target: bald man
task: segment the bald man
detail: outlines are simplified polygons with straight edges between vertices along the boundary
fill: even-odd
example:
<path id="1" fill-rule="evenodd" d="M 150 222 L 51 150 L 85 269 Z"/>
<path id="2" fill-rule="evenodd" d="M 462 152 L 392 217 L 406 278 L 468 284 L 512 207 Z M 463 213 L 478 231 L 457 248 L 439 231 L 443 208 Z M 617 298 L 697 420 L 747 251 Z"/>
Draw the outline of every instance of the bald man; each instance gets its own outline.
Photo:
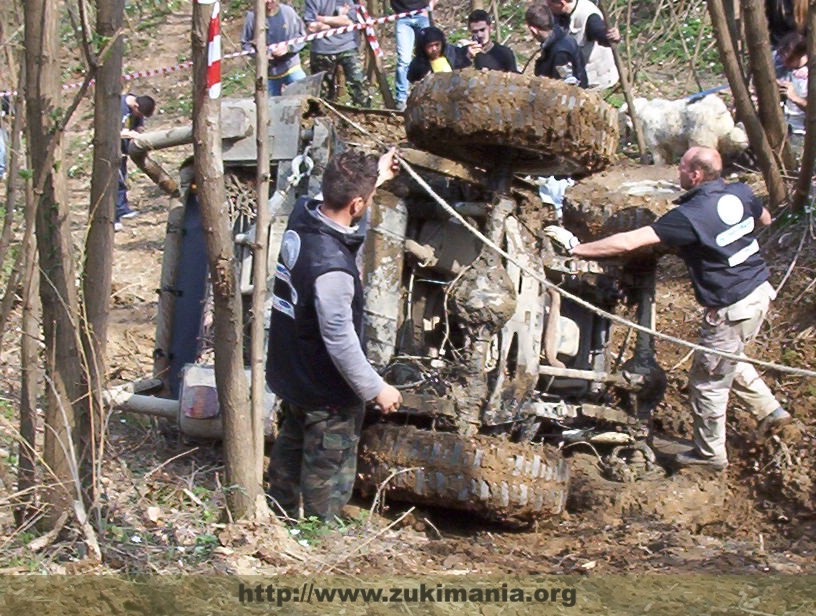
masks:
<path id="1" fill-rule="evenodd" d="M 650 225 L 582 245 L 571 232 L 559 227 L 548 227 L 544 232 L 574 256 L 592 259 L 615 256 L 660 243 L 677 248 L 688 269 L 696 297 L 703 309 L 699 343 L 704 347 L 741 355 L 745 346 L 758 332 L 776 292 L 768 281 L 769 273 L 755 237 L 755 226 L 771 224 L 771 216 L 745 183 L 726 184 L 721 177 L 722 161 L 718 152 L 712 148 L 694 147 L 685 153 L 679 164 L 679 182 L 685 193 L 675 201 L 678 206 Z M 782 408 L 752 365 L 728 360 L 710 353 L 696 352 L 689 377 L 689 393 L 693 416 L 694 449 L 676 456 L 678 465 L 702 465 L 721 471 L 728 465 L 725 442 L 726 410 L 729 393 L 732 389 L 757 419 L 761 433 L 790 422 L 791 415 Z"/>

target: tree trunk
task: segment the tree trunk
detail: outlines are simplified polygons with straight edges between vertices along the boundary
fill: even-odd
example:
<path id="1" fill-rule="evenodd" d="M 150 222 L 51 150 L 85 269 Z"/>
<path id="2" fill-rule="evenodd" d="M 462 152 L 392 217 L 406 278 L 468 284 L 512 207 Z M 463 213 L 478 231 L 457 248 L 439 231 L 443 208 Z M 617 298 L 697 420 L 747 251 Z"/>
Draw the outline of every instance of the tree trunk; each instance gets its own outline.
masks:
<path id="1" fill-rule="evenodd" d="M 94 494 L 94 478 L 103 453 L 105 420 L 102 393 L 106 384 L 106 346 L 112 278 L 114 205 L 118 185 L 117 181 L 121 156 L 121 79 L 123 42 L 119 37 L 96 68 L 96 80 L 94 94 L 94 141 L 88 233 L 86 237 L 82 283 L 83 314 L 82 343 L 87 365 L 87 404 L 82 416 L 85 423 L 81 428 L 80 458 L 83 462 L 81 475 L 82 485 L 88 494 Z M 97 0 L 96 33 L 100 41 L 113 38 L 123 23 L 124 0 Z"/>
<path id="2" fill-rule="evenodd" d="M 811 0 L 808 9 L 806 26 L 807 38 L 808 73 L 814 73 L 814 78 L 808 80 L 806 120 L 806 133 L 804 142 L 802 158 L 800 162 L 800 169 L 792 205 L 794 211 L 801 211 L 807 203 L 810 195 L 814 168 L 816 161 L 816 0 Z"/>
<path id="3" fill-rule="evenodd" d="M 635 112 L 634 99 L 628 77 L 627 66 L 621 57 L 616 43 L 612 43 L 610 46 L 615 64 L 619 74 L 620 83 L 625 99 L 635 135 L 641 162 L 646 163 L 648 156 L 641 124 L 639 116 Z M 606 9 L 606 3 L 598 0 L 598 7 L 602 14 L 605 23 L 610 27 L 609 14 Z"/>
<path id="4" fill-rule="evenodd" d="M 764 3 L 757 0 L 741 0 L 746 34 L 745 40 L 751 73 L 757 97 L 758 109 L 760 121 L 765 130 L 770 146 L 783 170 L 790 170 L 794 168 L 795 162 L 787 137 L 787 127 L 782 110 L 779 90 L 776 80 L 774 64 L 769 45 L 769 33 Z"/>
<path id="5" fill-rule="evenodd" d="M 471 9 L 470 7 L 471 12 L 477 10 L 484 10 L 485 6 L 485 4 L 483 0 L 471 0 L 470 5 Z"/>
<path id="6" fill-rule="evenodd" d="M 742 14 L 741 5 L 742 0 L 723 0 L 723 9 L 725 13 L 731 39 L 735 47 L 735 52 L 738 64 L 743 80 L 747 87 L 749 84 L 747 76 L 746 59 L 745 30 L 745 21 Z"/>
<path id="7" fill-rule="evenodd" d="M 268 135 L 269 115 L 267 88 L 267 72 L 268 62 L 266 54 L 256 54 L 256 72 L 255 93 L 257 129 L 256 134 L 257 154 L 255 240 L 254 246 L 251 339 L 251 407 L 255 468 L 255 482 L 261 486 L 263 479 L 264 440 L 263 417 L 265 397 L 265 307 L 267 296 L 267 257 L 270 215 L 268 209 L 270 176 Z M 262 49 L 266 39 L 266 20 L 256 20 L 255 44 L 257 49 Z M 265 13 L 265 0 L 256 0 L 256 15 Z"/>
<path id="8" fill-rule="evenodd" d="M 72 511 L 76 493 L 74 483 L 76 461 L 72 454 L 75 444 L 71 439 L 77 436 L 74 403 L 82 397 L 82 377 L 75 321 L 79 313 L 73 262 L 73 247 L 70 233 L 62 157 L 61 131 L 56 128 L 61 113 L 59 59 L 61 52 L 58 34 L 59 4 L 48 0 L 29 0 L 24 4 L 27 89 L 28 142 L 34 167 L 35 198 L 37 202 L 37 239 L 41 277 L 40 291 L 43 311 L 43 329 L 46 352 L 45 373 L 47 394 L 44 460 L 53 476 L 45 479 L 49 486 L 44 492 L 46 508 L 44 521 L 46 526 L 53 525 L 63 511 Z M 46 163 L 53 156 L 54 165 Z"/>
<path id="9" fill-rule="evenodd" d="M 23 277 L 22 306 L 21 364 L 22 372 L 20 399 L 20 442 L 18 450 L 18 491 L 20 495 L 20 503 L 15 512 L 15 519 L 19 526 L 33 515 L 34 489 L 36 485 L 37 451 L 36 439 L 38 399 L 41 391 L 40 342 L 42 313 L 39 295 L 39 277 L 36 273 L 37 265 L 37 249 L 35 237 L 36 207 L 31 177 L 26 181 L 25 228 L 22 245 L 23 257 L 22 265 Z M 24 104 L 22 98 L 16 113 L 24 114 Z"/>
<path id="10" fill-rule="evenodd" d="M 193 4 L 192 50 L 193 54 L 193 114 L 194 150 L 198 196 L 207 246 L 209 271 L 214 302 L 215 372 L 219 403 L 224 423 L 224 445 L 227 507 L 233 519 L 253 516 L 256 498 L 261 494 L 261 485 L 256 482 L 254 449 L 246 379 L 243 368 L 242 308 L 238 290 L 237 271 L 230 220 L 226 204 L 221 156 L 220 99 L 209 97 L 206 85 L 207 63 L 207 34 L 213 4 L 201 4 L 200 0 Z"/>
<path id="11" fill-rule="evenodd" d="M 769 194 L 769 204 L 774 207 L 782 203 L 786 197 L 786 189 L 782 176 L 762 125 L 756 113 L 741 74 L 723 7 L 722 0 L 706 0 L 720 56 L 734 99 L 738 117 L 744 124 L 751 147 L 757 157 Z"/>

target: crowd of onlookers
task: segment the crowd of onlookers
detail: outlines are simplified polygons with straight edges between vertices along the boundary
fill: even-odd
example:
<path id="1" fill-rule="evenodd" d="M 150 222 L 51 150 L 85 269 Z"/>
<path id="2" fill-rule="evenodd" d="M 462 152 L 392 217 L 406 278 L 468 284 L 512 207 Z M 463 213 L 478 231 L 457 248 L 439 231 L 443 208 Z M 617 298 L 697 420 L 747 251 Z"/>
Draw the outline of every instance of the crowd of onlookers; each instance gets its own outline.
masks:
<path id="1" fill-rule="evenodd" d="M 603 90 L 616 85 L 619 79 L 612 48 L 620 39 L 619 30 L 605 23 L 602 12 L 592 0 L 533 0 L 526 10 L 525 22 L 530 34 L 540 47 L 534 63 L 533 73 L 593 90 Z M 480 70 L 520 72 L 513 49 L 495 40 L 491 15 L 483 10 L 475 10 L 466 18 L 469 37 L 455 44 L 449 42 L 444 31 L 432 24 L 431 14 L 439 0 L 390 0 L 391 8 L 397 15 L 419 10 L 424 12 L 399 18 L 395 22 L 396 58 L 394 99 L 397 109 L 404 109 L 411 84 L 434 72 L 449 72 L 472 66 Z M 769 33 L 792 146 L 798 159 L 803 145 L 807 102 L 807 44 L 804 32 L 809 0 L 766 0 Z M 280 95 L 284 86 L 307 77 L 300 63 L 300 53 L 305 44 L 288 45 L 284 42 L 309 32 L 313 33 L 355 23 L 357 9 L 352 0 L 305 0 L 303 15 L 278 0 L 266 0 L 270 95 Z M 309 54 L 311 73 L 324 72 L 323 96 L 334 98 L 337 69 L 342 67 L 350 97 L 354 104 L 364 106 L 370 102 L 358 55 L 358 32 L 354 31 L 312 41 Z M 242 37 L 243 50 L 254 51 L 255 16 L 251 10 L 246 16 Z"/>
<path id="2" fill-rule="evenodd" d="M 531 35 L 540 45 L 540 52 L 534 66 L 534 73 L 591 89 L 604 89 L 617 84 L 618 75 L 610 46 L 620 40 L 618 29 L 606 27 L 600 9 L 590 0 L 535 0 L 526 11 L 525 20 Z M 470 37 L 454 45 L 448 42 L 445 32 L 431 24 L 430 16 L 438 0 L 391 0 L 391 8 L 397 15 L 419 10 L 423 12 L 398 18 L 395 23 L 396 57 L 394 100 L 398 109 L 404 109 L 411 83 L 432 72 L 446 72 L 472 66 L 477 69 L 519 72 L 513 50 L 494 39 L 491 15 L 483 10 L 475 10 L 466 18 Z M 356 7 L 352 0 L 305 0 L 302 17 L 290 6 L 277 0 L 266 0 L 268 74 L 270 95 L 279 95 L 285 86 L 306 77 L 299 56 L 304 44 L 286 44 L 306 33 L 315 33 L 356 23 Z M 338 68 L 342 68 L 351 100 L 356 105 L 368 105 L 369 98 L 358 55 L 358 31 L 354 31 L 312 40 L 309 53 L 311 74 L 324 73 L 324 95 L 332 99 L 335 94 L 335 79 Z M 246 15 L 241 41 L 243 50 L 255 52 L 255 14 L 250 10 Z"/>

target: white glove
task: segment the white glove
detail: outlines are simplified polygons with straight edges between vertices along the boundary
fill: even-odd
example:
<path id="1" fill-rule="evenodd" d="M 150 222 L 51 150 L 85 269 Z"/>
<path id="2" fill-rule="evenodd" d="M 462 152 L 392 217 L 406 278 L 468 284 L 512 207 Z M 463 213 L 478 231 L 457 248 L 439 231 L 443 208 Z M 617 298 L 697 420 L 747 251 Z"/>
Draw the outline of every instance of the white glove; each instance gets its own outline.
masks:
<path id="1" fill-rule="evenodd" d="M 576 246 L 580 243 L 577 237 L 573 233 L 562 227 L 552 225 L 546 227 L 544 230 L 544 234 L 553 240 L 553 242 L 562 247 L 566 252 L 571 253 Z"/>

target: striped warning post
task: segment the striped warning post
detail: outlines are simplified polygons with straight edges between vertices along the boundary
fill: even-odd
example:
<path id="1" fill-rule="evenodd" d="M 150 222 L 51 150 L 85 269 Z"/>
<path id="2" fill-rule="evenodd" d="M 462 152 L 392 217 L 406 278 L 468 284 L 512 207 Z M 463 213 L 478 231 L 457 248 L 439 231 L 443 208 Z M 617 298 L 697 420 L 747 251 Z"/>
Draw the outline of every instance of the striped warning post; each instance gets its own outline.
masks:
<path id="1" fill-rule="evenodd" d="M 207 88 L 210 99 L 219 98 L 221 93 L 221 46 L 220 23 L 220 2 L 216 0 L 213 4 L 213 9 L 208 28 L 207 49 L 208 54 L 207 69 Z"/>
<path id="2" fill-rule="evenodd" d="M 365 4 L 361 2 L 358 6 L 358 11 L 357 16 L 359 21 L 365 24 L 365 29 L 367 41 L 375 56 L 376 57 L 383 57 L 383 52 L 381 48 L 369 13 Z"/>

